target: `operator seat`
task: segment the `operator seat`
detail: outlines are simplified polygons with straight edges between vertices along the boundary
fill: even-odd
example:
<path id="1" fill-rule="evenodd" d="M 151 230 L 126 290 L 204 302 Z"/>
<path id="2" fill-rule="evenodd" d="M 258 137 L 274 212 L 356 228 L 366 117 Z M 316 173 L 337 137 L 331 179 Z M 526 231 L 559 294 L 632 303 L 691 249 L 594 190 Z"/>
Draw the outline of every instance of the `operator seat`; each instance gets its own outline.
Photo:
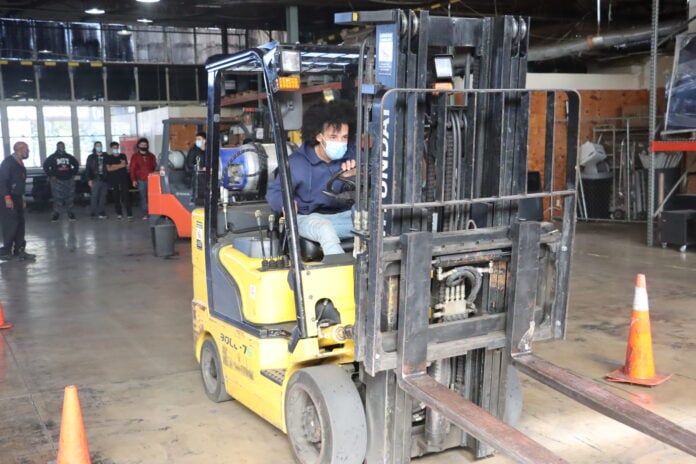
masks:
<path id="1" fill-rule="evenodd" d="M 303 237 L 300 237 L 300 252 L 302 260 L 306 262 L 312 262 L 321 261 L 324 257 L 324 256 L 320 243 Z M 341 240 L 341 246 L 346 253 L 353 252 L 354 240 L 352 236 Z"/>

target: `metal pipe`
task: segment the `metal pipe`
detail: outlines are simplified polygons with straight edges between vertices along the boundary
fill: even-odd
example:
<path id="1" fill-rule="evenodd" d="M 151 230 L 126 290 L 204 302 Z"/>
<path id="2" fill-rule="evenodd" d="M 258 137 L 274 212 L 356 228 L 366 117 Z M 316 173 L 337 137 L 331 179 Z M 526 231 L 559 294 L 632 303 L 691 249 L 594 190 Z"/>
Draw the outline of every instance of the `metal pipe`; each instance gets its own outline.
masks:
<path id="1" fill-rule="evenodd" d="M 528 58 L 528 62 L 545 61 L 574 55 L 578 55 L 592 50 L 606 48 L 619 45 L 626 45 L 649 40 L 653 31 L 653 27 L 644 27 L 619 31 L 599 36 L 588 36 L 584 38 L 553 45 L 539 46 L 530 48 Z M 684 22 L 680 21 L 674 21 L 666 23 L 658 28 L 658 32 L 659 36 L 666 36 L 673 33 L 676 27 L 680 29 L 684 27 Z"/>

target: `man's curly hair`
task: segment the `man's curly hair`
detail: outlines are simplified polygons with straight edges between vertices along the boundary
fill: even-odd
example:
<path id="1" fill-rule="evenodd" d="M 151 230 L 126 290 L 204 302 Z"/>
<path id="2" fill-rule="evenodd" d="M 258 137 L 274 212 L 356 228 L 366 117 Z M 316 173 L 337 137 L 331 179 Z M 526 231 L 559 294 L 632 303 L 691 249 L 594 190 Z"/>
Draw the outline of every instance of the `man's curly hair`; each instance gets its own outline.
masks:
<path id="1" fill-rule="evenodd" d="M 340 101 L 324 102 L 313 105 L 305 112 L 303 120 L 302 135 L 302 141 L 313 147 L 319 143 L 316 139 L 317 135 L 321 133 L 328 127 L 332 127 L 339 131 L 341 125 L 346 124 L 349 126 L 349 137 L 353 136 L 355 132 L 355 108 L 352 103 L 344 100 L 338 100 Z"/>

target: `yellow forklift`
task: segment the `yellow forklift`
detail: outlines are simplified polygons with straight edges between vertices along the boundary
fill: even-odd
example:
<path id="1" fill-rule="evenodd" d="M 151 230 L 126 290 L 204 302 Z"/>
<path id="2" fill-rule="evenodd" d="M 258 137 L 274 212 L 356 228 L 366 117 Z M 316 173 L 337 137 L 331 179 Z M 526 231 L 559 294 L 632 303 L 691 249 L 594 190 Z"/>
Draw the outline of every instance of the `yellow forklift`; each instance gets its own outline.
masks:
<path id="1" fill-rule="evenodd" d="M 580 98 L 574 91 L 550 90 L 537 94 L 546 109 L 542 173 L 528 171 L 528 141 L 531 93 L 525 87 L 529 19 L 520 17 L 458 18 L 432 16 L 426 11 L 387 10 L 336 14 L 336 23 L 347 26 L 374 26 L 374 36 L 354 48 L 268 44 L 208 62 L 208 98 L 207 193 L 204 207 L 194 210 L 192 219 L 193 311 L 194 346 L 207 396 L 217 402 L 234 398 L 287 434 L 296 460 L 302 464 L 406 463 L 415 457 L 461 446 L 481 458 L 498 451 L 530 464 L 566 462 L 513 428 L 523 404 L 518 375 L 520 371 L 599 411 L 696 456 L 695 435 L 532 354 L 532 341 L 562 338 L 565 333 L 568 286 L 576 207 L 575 180 Z M 343 255 L 323 259 L 317 246 L 298 236 L 285 132 L 301 128 L 302 93 L 336 83 L 356 102 L 356 177 L 351 181 L 354 236 Z M 238 76 L 256 78 L 276 147 L 250 146 L 221 162 L 219 126 L 222 94 Z M 285 216 L 277 217 L 264 200 L 266 187 L 275 175 L 281 180 Z M 556 108 L 567 108 L 563 130 L 557 131 Z"/>

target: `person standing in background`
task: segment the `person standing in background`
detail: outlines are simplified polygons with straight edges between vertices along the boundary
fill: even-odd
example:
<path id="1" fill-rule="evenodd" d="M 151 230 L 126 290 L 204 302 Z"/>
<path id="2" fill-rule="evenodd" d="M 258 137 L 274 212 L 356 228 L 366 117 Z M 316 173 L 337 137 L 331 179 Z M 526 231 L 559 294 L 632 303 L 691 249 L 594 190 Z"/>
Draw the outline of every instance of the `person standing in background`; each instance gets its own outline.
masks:
<path id="1" fill-rule="evenodd" d="M 155 171 L 157 162 L 156 158 L 149 150 L 149 142 L 147 138 L 143 137 L 138 140 L 137 147 L 137 151 L 131 158 L 130 178 L 133 186 L 138 188 L 140 201 L 140 207 L 143 213 L 143 220 L 148 219 L 147 197 L 148 181 L 148 177 L 150 173 Z"/>
<path id="2" fill-rule="evenodd" d="M 23 161 L 29 157 L 29 148 L 25 142 L 19 141 L 14 144 L 12 155 L 6 157 L 0 164 L 0 195 L 2 199 L 0 203 L 0 221 L 3 233 L 3 245 L 0 249 L 0 262 L 12 259 L 25 260 L 35 260 L 35 255 L 25 252 L 25 203 L 24 199 L 26 180 L 26 169 Z"/>
<path id="3" fill-rule="evenodd" d="M 106 180 L 107 173 L 105 161 L 105 156 L 102 150 L 102 146 L 101 142 L 95 142 L 92 152 L 88 157 L 86 163 L 86 176 L 88 180 L 88 184 L 91 189 L 90 215 L 93 219 L 96 215 L 100 219 L 107 219 L 105 211 L 106 199 L 108 188 L 108 184 Z"/>
<path id="4" fill-rule="evenodd" d="M 66 212 L 69 220 L 74 221 L 76 218 L 72 210 L 74 204 L 75 188 L 74 176 L 79 173 L 79 164 L 76 158 L 65 151 L 65 146 L 63 142 L 59 141 L 56 146 L 56 151 L 45 160 L 43 164 L 43 169 L 49 178 L 53 203 L 53 214 L 51 220 L 56 222 L 59 218 L 62 211 Z"/>
<path id="5" fill-rule="evenodd" d="M 206 133 L 201 131 L 196 134 L 195 143 L 188 151 L 185 162 L 185 170 L 188 178 L 190 175 L 192 190 L 191 203 L 198 204 L 202 204 L 202 194 L 205 190 L 205 182 L 204 171 L 206 170 L 205 161 Z"/>
<path id="6" fill-rule="evenodd" d="M 127 166 L 127 156 L 120 152 L 120 147 L 118 142 L 111 142 L 110 147 L 110 152 L 106 157 L 107 182 L 114 193 L 114 200 L 117 219 L 122 219 L 122 205 L 124 205 L 126 210 L 128 220 L 132 220 L 133 216 L 129 193 L 130 184 Z"/>

